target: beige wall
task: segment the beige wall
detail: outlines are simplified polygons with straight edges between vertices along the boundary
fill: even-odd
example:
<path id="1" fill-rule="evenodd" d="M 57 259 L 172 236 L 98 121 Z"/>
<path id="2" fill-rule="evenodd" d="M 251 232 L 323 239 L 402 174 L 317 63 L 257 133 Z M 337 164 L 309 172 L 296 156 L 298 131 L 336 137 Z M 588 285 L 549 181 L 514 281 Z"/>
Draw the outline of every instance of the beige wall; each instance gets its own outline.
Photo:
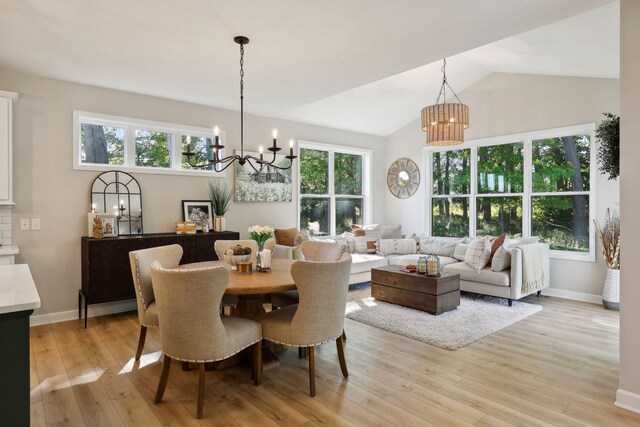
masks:
<path id="1" fill-rule="evenodd" d="M 0 89 L 21 93 L 14 111 L 14 181 L 15 206 L 13 212 L 14 244 L 19 245 L 21 253 L 15 261 L 30 264 L 42 301 L 42 307 L 35 314 L 55 313 L 77 309 L 77 291 L 80 287 L 80 237 L 86 234 L 86 213 L 90 204 L 89 193 L 91 182 L 100 172 L 72 170 L 72 110 L 78 110 L 205 127 L 216 123 L 227 132 L 228 146 L 235 148 L 239 142 L 239 113 L 231 111 L 123 92 L 41 78 L 0 70 Z M 145 232 L 169 232 L 175 229 L 175 222 L 182 220 L 181 199 L 206 199 L 208 178 L 167 175 L 136 174 L 143 191 Z M 269 144 L 272 129 L 277 127 L 283 141 L 293 138 L 369 149 L 373 150 L 373 171 L 384 170 L 384 139 L 379 137 L 257 116 L 247 115 L 245 119 L 245 140 L 250 148 Z M 253 224 L 269 224 L 275 227 L 292 227 L 297 225 L 297 205 L 296 201 L 287 203 L 255 203 L 233 204 L 227 217 L 227 228 L 246 234 L 246 229 Z M 373 193 L 373 221 L 384 221 L 384 196 Z M 41 218 L 41 231 L 19 231 L 19 219 Z M 384 188 L 384 174 L 375 173 L 373 188 Z M 232 167 L 227 179 L 232 183 Z"/>
<path id="2" fill-rule="evenodd" d="M 638 164 L 640 157 L 640 145 L 638 141 L 640 133 L 640 82 L 640 56 L 639 52 L 640 34 L 640 3 L 636 0 L 622 0 L 621 5 L 621 170 L 621 226 L 622 232 L 621 271 L 620 364 L 620 388 L 617 394 L 617 404 L 640 413 L 640 309 L 640 288 L 639 284 L 640 270 L 640 245 L 640 227 L 638 227 L 638 212 L 640 212 L 640 168 Z"/>
<path id="3" fill-rule="evenodd" d="M 471 121 L 465 136 L 467 140 L 590 123 L 599 123 L 603 112 L 619 113 L 619 80 L 544 76 L 534 75 L 494 73 L 458 95 L 469 106 Z M 597 250 L 597 263 L 560 260 L 551 260 L 551 286 L 559 289 L 596 295 L 601 293 L 606 268 L 601 255 Z M 422 176 L 421 187 L 413 197 L 401 201 L 386 192 L 386 218 L 388 223 L 401 223 L 406 231 L 422 231 L 424 217 L 424 208 L 426 203 L 424 183 L 426 177 Z M 425 145 L 425 134 L 421 129 L 420 120 L 416 119 L 387 138 L 387 151 L 386 166 L 401 157 L 408 157 L 417 162 L 423 175 L 422 150 Z M 598 219 L 602 219 L 607 207 L 618 209 L 618 183 L 598 174 L 596 182 L 596 206 Z"/>

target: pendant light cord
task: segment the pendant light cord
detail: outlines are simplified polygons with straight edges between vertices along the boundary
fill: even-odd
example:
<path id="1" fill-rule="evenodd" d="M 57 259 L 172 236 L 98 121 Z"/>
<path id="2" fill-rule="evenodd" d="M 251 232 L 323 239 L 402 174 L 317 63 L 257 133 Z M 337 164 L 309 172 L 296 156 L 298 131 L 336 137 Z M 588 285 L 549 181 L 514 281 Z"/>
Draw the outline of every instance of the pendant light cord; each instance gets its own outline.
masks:
<path id="1" fill-rule="evenodd" d="M 240 43 L 240 89 L 241 111 L 241 156 L 244 156 L 243 137 L 243 116 L 244 118 L 243 110 L 243 106 L 244 94 L 243 96 L 244 88 L 244 67 L 243 69 L 244 61 L 244 44 Z"/>
<path id="2" fill-rule="evenodd" d="M 462 102 L 457 95 L 450 86 L 447 81 L 446 72 L 446 68 L 447 62 L 445 57 L 443 63 L 441 70 L 443 74 L 443 79 L 441 88 L 436 101 L 436 105 L 440 103 L 441 96 L 444 102 L 442 103 L 446 103 L 446 88 L 448 87 L 451 92 L 458 102 L 462 104 Z"/>

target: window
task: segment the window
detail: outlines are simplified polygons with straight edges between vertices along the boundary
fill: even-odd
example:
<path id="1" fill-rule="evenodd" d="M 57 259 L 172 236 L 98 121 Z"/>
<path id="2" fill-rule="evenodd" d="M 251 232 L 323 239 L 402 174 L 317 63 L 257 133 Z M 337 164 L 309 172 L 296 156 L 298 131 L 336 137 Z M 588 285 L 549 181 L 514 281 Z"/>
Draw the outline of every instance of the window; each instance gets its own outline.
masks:
<path id="1" fill-rule="evenodd" d="M 191 140 L 191 150 L 197 154 L 192 159 L 193 164 L 201 164 L 211 155 L 212 131 L 211 129 L 111 116 L 93 113 L 74 111 L 74 169 L 95 170 L 99 171 L 113 169 L 134 172 L 165 174 L 206 175 L 226 176 L 224 172 L 216 173 L 211 165 L 205 168 L 193 168 L 182 154 L 187 149 L 187 141 Z M 221 140 L 225 140 L 225 133 L 221 131 Z"/>
<path id="2" fill-rule="evenodd" d="M 471 141 L 464 144 L 464 148 L 457 147 L 449 150 L 425 148 L 426 167 L 431 169 L 427 213 L 428 232 L 435 236 L 475 236 L 507 234 L 514 237 L 537 236 L 549 243 L 554 257 L 595 261 L 594 234 L 592 223 L 594 216 L 594 191 L 591 184 L 594 176 L 593 159 L 593 137 L 594 125 L 581 126 Z"/>
<path id="3" fill-rule="evenodd" d="M 303 229 L 316 226 L 316 233 L 322 235 L 340 234 L 351 229 L 351 225 L 370 222 L 370 206 L 369 185 L 371 152 L 367 150 L 359 150 L 301 141 L 299 157 L 299 227 Z"/>

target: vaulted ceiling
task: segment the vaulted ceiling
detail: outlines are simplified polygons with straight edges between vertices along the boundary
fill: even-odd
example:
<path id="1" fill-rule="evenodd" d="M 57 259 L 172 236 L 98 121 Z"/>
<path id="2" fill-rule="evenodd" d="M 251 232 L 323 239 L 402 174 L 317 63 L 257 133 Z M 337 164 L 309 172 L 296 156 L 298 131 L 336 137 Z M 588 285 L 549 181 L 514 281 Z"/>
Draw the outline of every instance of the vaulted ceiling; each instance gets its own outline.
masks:
<path id="1" fill-rule="evenodd" d="M 618 78 L 618 4 L 609 0 L 280 0 L 110 0 L 0 0 L 0 67 L 43 76 L 225 108 L 238 109 L 239 51 L 232 37 L 243 34 L 252 40 L 246 48 L 245 109 L 249 112 L 386 136 L 416 117 L 421 107 L 434 101 L 440 81 L 441 58 L 449 57 L 448 76 L 458 92 L 494 71 L 507 72 Z"/>

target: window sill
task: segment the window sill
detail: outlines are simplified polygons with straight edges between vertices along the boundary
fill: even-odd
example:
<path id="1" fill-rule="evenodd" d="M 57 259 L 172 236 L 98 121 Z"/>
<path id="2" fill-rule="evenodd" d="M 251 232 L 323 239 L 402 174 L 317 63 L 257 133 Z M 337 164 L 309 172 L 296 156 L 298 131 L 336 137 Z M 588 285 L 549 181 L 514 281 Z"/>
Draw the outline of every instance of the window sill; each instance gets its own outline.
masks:
<path id="1" fill-rule="evenodd" d="M 186 176 L 217 177 L 226 177 L 226 171 L 221 172 L 217 172 L 206 170 L 182 170 L 147 167 L 131 167 L 119 165 L 80 164 L 75 164 L 73 167 L 74 170 L 97 171 L 101 172 L 113 170 L 121 171 L 129 173 L 136 173 L 162 175 L 179 175 Z"/>
<path id="2" fill-rule="evenodd" d="M 552 259 L 565 260 L 587 262 L 596 262 L 595 255 L 595 251 L 591 251 L 587 253 L 583 253 L 566 251 L 550 250 L 549 253 L 549 258 Z"/>

